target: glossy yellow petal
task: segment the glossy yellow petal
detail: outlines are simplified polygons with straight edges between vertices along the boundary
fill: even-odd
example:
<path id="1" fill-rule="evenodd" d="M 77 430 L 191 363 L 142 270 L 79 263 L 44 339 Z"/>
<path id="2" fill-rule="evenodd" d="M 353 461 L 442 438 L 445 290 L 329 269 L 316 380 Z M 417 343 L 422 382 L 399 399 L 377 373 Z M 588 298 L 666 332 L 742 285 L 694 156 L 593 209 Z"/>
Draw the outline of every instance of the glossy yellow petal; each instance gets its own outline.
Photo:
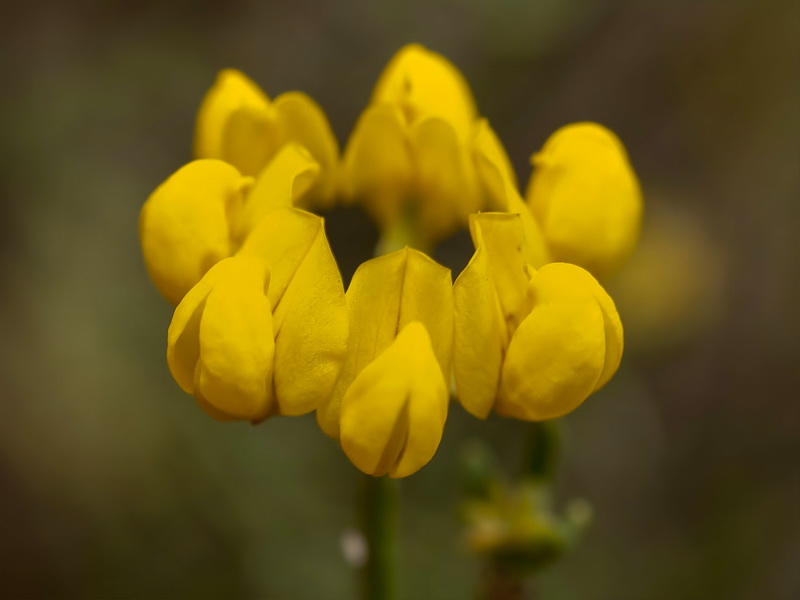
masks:
<path id="1" fill-rule="evenodd" d="M 555 259 L 580 265 L 598 276 L 605 276 L 617 269 L 629 255 L 638 239 L 642 210 L 642 200 L 639 184 L 621 142 L 610 130 L 593 123 L 578 123 L 561 128 L 548 139 L 541 151 L 531 158 L 534 169 L 526 194 L 528 202 L 541 226 Z"/>
<path id="2" fill-rule="evenodd" d="M 348 318 L 343 283 L 324 231 L 323 219 L 298 211 L 279 211 L 286 220 L 313 219 L 316 223 L 316 235 L 274 309 L 276 355 L 274 374 L 274 384 L 279 413 L 285 415 L 297 415 L 309 413 L 328 401 L 345 358 L 348 335 Z"/>
<path id="3" fill-rule="evenodd" d="M 438 240 L 450 234 L 458 227 L 466 224 L 469 215 L 480 210 L 482 198 L 473 162 L 468 149 L 458 138 L 453 127 L 441 118 L 429 117 L 421 119 L 411 127 L 410 137 L 415 168 L 417 225 L 424 240 Z"/>
<path id="4" fill-rule="evenodd" d="M 541 420 L 555 418 L 572 411 L 612 376 L 618 366 L 622 349 L 622 328 L 613 303 L 592 276 L 577 266 L 561 263 L 552 263 L 535 272 L 532 268 L 526 305 L 530 311 L 512 337 L 503 367 L 497 409 L 499 413 L 526 420 Z"/>
<path id="5" fill-rule="evenodd" d="M 244 193 L 251 180 L 242 176 L 234 167 L 218 160 L 198 160 L 185 165 L 154 191 L 143 206 L 140 217 L 140 235 L 144 258 L 149 274 L 160 291 L 172 304 L 177 304 L 211 266 L 232 253 L 231 222 L 236 220 L 241 209 Z"/>
<path id="6" fill-rule="evenodd" d="M 306 148 L 321 168 L 320 176 L 316 180 L 308 196 L 303 198 L 303 203 L 322 208 L 330 208 L 335 200 L 336 184 L 336 172 L 339 150 L 338 144 L 326 116 L 318 104 L 305 94 L 298 92 L 287 92 L 277 97 L 272 105 L 285 140 L 294 142 Z"/>
<path id="7" fill-rule="evenodd" d="M 510 160 L 500 140 L 485 118 L 481 118 L 477 121 L 473 131 L 473 151 L 478 171 L 489 197 L 489 206 L 491 210 L 502 211 L 508 211 L 508 206 L 506 196 L 508 188 L 516 190 L 518 185 L 516 175 Z"/>
<path id="8" fill-rule="evenodd" d="M 305 148 L 290 142 L 283 147 L 260 173 L 248 194 L 237 229 L 237 238 L 242 240 L 258 225 L 268 211 L 277 208 L 289 208 L 312 187 L 320 172 L 320 167 Z"/>
<path id="9" fill-rule="evenodd" d="M 453 371 L 458 400 L 468 412 L 479 418 L 486 418 L 493 407 L 498 392 L 502 359 L 507 342 L 508 334 L 491 275 L 491 267 L 487 252 L 482 243 L 477 243 L 475 253 L 467 266 L 458 277 L 453 287 L 454 307 L 454 333 Z"/>
<path id="10" fill-rule="evenodd" d="M 439 445 L 447 414 L 448 402 L 447 386 L 424 325 L 416 321 L 406 326 L 392 343 L 360 372 L 350 386 L 342 401 L 341 412 L 341 445 L 347 456 L 363 472 L 377 476 L 388 474 L 393 477 L 405 477 L 415 472 L 430 461 Z"/>
<path id="11" fill-rule="evenodd" d="M 220 72 L 215 83 L 206 95 L 198 112 L 195 136 L 195 154 L 197 158 L 214 158 L 224 160 L 234 165 L 246 175 L 256 175 L 272 153 L 277 149 L 275 143 L 275 119 L 270 113 L 270 101 L 256 84 L 239 71 L 227 69 Z"/>
<path id="12" fill-rule="evenodd" d="M 329 436 L 338 437 L 340 403 L 347 389 L 361 371 L 379 354 L 391 345 L 400 330 L 413 321 L 420 321 L 428 332 L 434 353 L 443 373 L 450 373 L 452 356 L 453 322 L 452 282 L 450 271 L 419 251 L 407 248 L 363 263 L 355 273 L 346 295 L 348 308 L 350 335 L 345 363 L 329 403 L 319 409 L 317 415 L 320 426 Z"/>
<path id="13" fill-rule="evenodd" d="M 345 196 L 350 200 L 362 201 L 367 211 L 382 226 L 393 223 L 402 216 L 404 205 L 414 194 L 414 181 L 412 156 L 405 123 L 399 109 L 389 106 L 375 106 L 367 109 L 361 116 L 348 142 L 343 162 L 343 183 Z"/>
<path id="14" fill-rule="evenodd" d="M 605 352 L 603 369 L 593 391 L 595 391 L 607 383 L 615 373 L 620 363 L 623 350 L 623 327 L 613 300 L 593 276 L 587 271 L 575 265 L 564 263 L 552 263 L 545 266 L 531 276 L 526 303 L 530 308 L 537 303 L 557 302 L 567 298 L 593 298 L 598 304 L 603 316 L 605 339 Z"/>
<path id="15" fill-rule="evenodd" d="M 487 204 L 493 209 L 519 215 L 524 229 L 526 240 L 526 261 L 538 267 L 550 261 L 550 254 L 540 226 L 518 192 L 515 174 L 507 155 L 495 133 L 483 118 L 477 124 L 473 141 L 473 153 L 477 174 L 487 198 Z"/>
<path id="16" fill-rule="evenodd" d="M 451 123 L 463 141 L 467 138 L 477 114 L 475 103 L 468 85 L 461 73 L 444 57 L 417 44 L 410 44 L 398 51 L 386 67 L 377 83 L 371 100 L 371 104 L 391 104 L 401 108 L 410 123 L 421 116 L 428 115 L 439 117 Z"/>
<path id="17" fill-rule="evenodd" d="M 520 216 L 507 213 L 479 213 L 470 217 L 470 230 L 475 247 L 484 249 L 488 266 L 487 271 L 497 295 L 505 326 L 509 332 L 513 331 L 519 323 L 528 285 L 529 278 L 526 272 L 527 244 Z"/>
<path id="18" fill-rule="evenodd" d="M 322 221 L 320 217 L 296 208 L 281 208 L 268 211 L 257 227 L 249 235 L 237 253 L 240 256 L 257 256 L 271 266 L 271 281 L 269 289 L 269 299 L 272 306 L 277 306 L 290 283 L 318 236 Z"/>
<path id="19" fill-rule="evenodd" d="M 269 269 L 263 261 L 253 257 L 233 257 L 222 261 L 212 269 L 184 299 L 176 310 L 168 337 L 168 362 L 171 371 L 183 389 L 195 395 L 200 405 L 212 415 L 223 420 L 261 420 L 270 414 L 272 399 L 272 372 L 275 347 L 273 333 L 271 308 L 266 293 L 269 282 Z"/>

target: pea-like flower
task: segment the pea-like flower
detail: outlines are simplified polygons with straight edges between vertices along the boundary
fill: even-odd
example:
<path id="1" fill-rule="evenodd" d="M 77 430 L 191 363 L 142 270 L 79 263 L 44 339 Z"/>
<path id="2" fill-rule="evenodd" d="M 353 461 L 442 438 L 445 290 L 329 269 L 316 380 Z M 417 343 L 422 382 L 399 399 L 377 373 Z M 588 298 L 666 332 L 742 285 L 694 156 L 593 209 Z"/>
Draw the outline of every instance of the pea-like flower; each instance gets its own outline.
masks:
<path id="1" fill-rule="evenodd" d="M 472 217 L 470 225 L 476 252 L 454 285 L 455 319 L 454 377 L 459 398 L 466 410 L 483 419 L 493 409 L 504 415 L 530 421 L 537 421 L 559 417 L 573 410 L 610 379 L 618 367 L 622 351 L 622 327 L 612 300 L 589 273 L 574 265 L 553 263 L 536 268 L 531 261 L 532 255 L 519 214 L 484 213 Z"/>
<path id="2" fill-rule="evenodd" d="M 217 419 L 259 421 L 272 415 L 301 415 L 315 410 L 331 393 L 344 357 L 347 338 L 347 315 L 342 282 L 325 235 L 322 219 L 299 209 L 278 207 L 266 215 L 237 254 L 218 263 L 188 292 L 176 309 L 168 334 L 168 361 L 172 374 L 183 390 L 194 395 L 202 408 Z"/>
<path id="3" fill-rule="evenodd" d="M 408 248 L 365 262 L 356 272 L 346 294 L 350 326 L 350 338 L 343 368 L 330 401 L 318 409 L 317 418 L 322 429 L 331 436 L 339 438 L 344 452 L 360 470 L 376 476 L 388 474 L 392 477 L 404 477 L 413 473 L 430 461 L 440 442 L 448 408 L 448 387 L 453 339 L 453 314 L 451 277 L 449 271 L 420 252 Z"/>
<path id="4" fill-rule="evenodd" d="M 577 123 L 560 128 L 546 142 L 541 151 L 532 156 L 531 161 L 534 168 L 526 193 L 528 203 L 543 231 L 554 259 L 579 265 L 600 277 L 613 273 L 629 256 L 639 236 L 642 208 L 642 198 L 639 184 L 622 143 L 613 132 L 595 123 Z"/>
<path id="5" fill-rule="evenodd" d="M 474 100 L 465 80 L 455 67 L 443 57 L 414 43 L 402 48 L 389 63 L 378 81 L 369 105 L 360 118 L 346 147 L 343 163 L 343 190 L 346 197 L 359 200 L 378 223 L 390 236 L 393 229 L 410 221 L 416 232 L 416 237 L 429 245 L 466 221 L 467 215 L 480 209 L 483 201 L 470 152 L 470 143 L 477 114 Z"/>
<path id="6" fill-rule="evenodd" d="M 319 171 L 318 165 L 303 148 L 294 144 L 287 144 L 257 178 L 245 176 L 232 165 L 216 159 L 196 160 L 181 168 L 156 189 L 143 206 L 140 217 L 140 236 L 146 267 L 156 286 L 171 303 L 177 304 L 211 267 L 237 250 L 246 236 L 260 221 L 266 211 L 279 206 L 290 206 L 308 190 Z"/>
<path id="7" fill-rule="evenodd" d="M 334 199 L 338 145 L 323 110 L 309 97 L 301 92 L 286 92 L 272 100 L 252 81 L 239 71 L 228 69 L 221 71 L 202 103 L 197 117 L 195 139 L 195 157 L 222 160 L 232 165 L 245 175 L 257 176 L 287 142 L 294 142 L 306 148 L 320 166 L 321 172 L 304 201 L 315 206 L 329 206 Z"/>

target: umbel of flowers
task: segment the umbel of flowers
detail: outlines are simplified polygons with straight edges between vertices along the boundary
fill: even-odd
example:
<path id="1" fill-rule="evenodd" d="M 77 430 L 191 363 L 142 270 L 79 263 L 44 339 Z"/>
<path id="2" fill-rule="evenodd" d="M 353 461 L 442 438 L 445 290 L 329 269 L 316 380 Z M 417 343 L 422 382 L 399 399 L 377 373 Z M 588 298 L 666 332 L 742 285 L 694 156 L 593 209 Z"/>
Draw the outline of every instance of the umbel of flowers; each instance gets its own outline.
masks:
<path id="1" fill-rule="evenodd" d="M 614 375 L 622 356 L 623 332 L 614 303 L 595 278 L 607 276 L 621 264 L 636 243 L 642 210 L 638 183 L 621 143 L 611 131 L 591 122 L 568 125 L 554 133 L 531 159 L 533 170 L 523 197 L 503 146 L 485 118 L 481 117 L 464 77 L 446 59 L 416 44 L 402 48 L 386 67 L 341 156 L 326 117 L 315 101 L 297 91 L 271 99 L 239 71 L 224 70 L 204 99 L 196 119 L 195 160 L 181 168 L 153 192 L 141 211 L 140 236 L 146 267 L 157 288 L 176 308 L 168 331 L 167 360 L 175 380 L 211 416 L 222 421 L 261 421 L 276 415 L 297 416 L 315 411 L 321 431 L 337 439 L 354 465 L 367 474 L 405 477 L 425 465 L 439 447 L 452 391 L 468 412 L 483 419 L 491 412 L 528 421 L 552 420 L 573 410 Z M 338 203 L 359 203 L 382 229 L 379 255 L 360 266 L 346 292 L 321 219 L 311 211 Z M 423 252 L 457 229 L 468 226 L 476 251 L 453 284 L 451 272 Z"/>

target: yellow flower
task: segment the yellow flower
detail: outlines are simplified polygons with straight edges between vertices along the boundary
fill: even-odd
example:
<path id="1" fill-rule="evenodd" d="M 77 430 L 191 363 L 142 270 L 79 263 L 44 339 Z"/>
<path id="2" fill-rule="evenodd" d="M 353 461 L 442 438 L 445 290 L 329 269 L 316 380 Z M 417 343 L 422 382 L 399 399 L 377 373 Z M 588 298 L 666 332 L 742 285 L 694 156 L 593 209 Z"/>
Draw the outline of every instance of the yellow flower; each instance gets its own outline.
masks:
<path id="1" fill-rule="evenodd" d="M 642 200 L 639 184 L 622 143 L 610 130 L 593 123 L 577 123 L 560 128 L 547 141 L 541 151 L 533 155 L 531 161 L 534 167 L 526 194 L 528 203 L 543 231 L 553 256 L 556 260 L 574 263 L 601 277 L 614 272 L 629 256 L 637 241 L 641 224 Z"/>
<path id="2" fill-rule="evenodd" d="M 454 284 L 455 321 L 454 377 L 459 398 L 465 409 L 477 417 L 485 418 L 493 408 L 502 415 L 533 421 L 556 418 L 573 410 L 610 379 L 618 367 L 622 351 L 622 327 L 613 302 L 592 276 L 577 266 L 561 263 L 552 263 L 536 268 L 520 216 L 501 213 L 483 213 L 472 217 L 470 224 L 476 253 Z"/>
<path id="3" fill-rule="evenodd" d="M 348 142 L 343 161 L 343 193 L 349 200 L 360 200 L 382 229 L 390 234 L 393 228 L 412 226 L 421 245 L 429 245 L 452 232 L 471 213 L 481 208 L 483 200 L 477 181 L 469 144 L 477 114 L 471 93 L 461 74 L 445 58 L 418 45 L 409 45 L 400 50 L 387 66 L 376 85 L 371 102 L 360 118 Z"/>
<path id="4" fill-rule="evenodd" d="M 239 71 L 228 69 L 222 71 L 203 101 L 197 116 L 195 140 L 195 154 L 197 158 L 212 158 L 228 162 L 245 175 L 256 176 L 286 143 L 292 141 L 305 147 L 321 167 L 320 175 L 304 201 L 317 206 L 330 206 L 334 199 L 338 153 L 338 145 L 323 111 L 311 98 L 301 92 L 288 92 L 280 95 L 271 101 L 258 86 Z"/>
<path id="5" fill-rule="evenodd" d="M 342 282 L 324 232 L 322 219 L 296 208 L 276 208 L 265 216 L 237 254 L 218 263 L 188 292 L 176 309 L 168 334 L 168 362 L 173 376 L 184 391 L 193 394 L 202 408 L 217 419 L 259 421 L 272 415 L 301 415 L 315 410 L 330 394 L 344 358 L 347 336 L 347 313 Z"/>
<path id="6" fill-rule="evenodd" d="M 149 274 L 158 288 L 171 303 L 177 304 L 211 267 L 237 250 L 248 233 L 256 226 L 267 210 L 280 206 L 289 206 L 312 185 L 319 168 L 304 149 L 294 144 L 287 144 L 256 179 L 243 176 L 235 167 L 220 160 L 196 160 L 181 168 L 154 191 L 143 206 L 140 217 L 140 236 L 144 258 Z"/>
<path id="7" fill-rule="evenodd" d="M 367 261 L 356 272 L 346 294 L 350 326 L 350 338 L 343 368 L 330 401 L 318 409 L 317 418 L 322 429 L 331 436 L 339 438 L 344 451 L 356 467 L 368 474 L 404 477 L 415 472 L 432 458 L 440 442 L 448 408 L 448 388 L 453 338 L 452 284 L 449 271 L 420 252 L 408 248 Z"/>

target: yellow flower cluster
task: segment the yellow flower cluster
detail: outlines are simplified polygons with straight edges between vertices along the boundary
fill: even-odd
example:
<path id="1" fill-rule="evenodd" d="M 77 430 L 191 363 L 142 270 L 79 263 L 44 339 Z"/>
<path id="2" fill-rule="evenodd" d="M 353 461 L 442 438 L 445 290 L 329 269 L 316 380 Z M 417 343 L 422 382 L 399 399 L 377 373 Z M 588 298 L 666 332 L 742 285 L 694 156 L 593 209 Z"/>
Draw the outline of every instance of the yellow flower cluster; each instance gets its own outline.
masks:
<path id="1" fill-rule="evenodd" d="M 140 234 L 146 266 L 156 286 L 176 307 L 168 335 L 167 362 L 176 381 L 207 413 L 220 420 L 257 422 L 274 415 L 301 415 L 315 411 L 322 431 L 339 440 L 349 459 L 365 473 L 403 478 L 425 465 L 438 448 L 447 415 L 451 387 L 467 411 L 483 419 L 491 412 L 531 421 L 555 418 L 573 410 L 614 375 L 622 354 L 622 327 L 613 302 L 590 272 L 605 275 L 617 267 L 632 249 L 638 234 L 642 202 L 638 184 L 620 141 L 608 130 L 592 123 L 572 124 L 555 133 L 532 159 L 534 171 L 523 199 L 508 157 L 485 118 L 480 118 L 466 80 L 446 59 L 416 44 L 400 50 L 384 71 L 342 154 L 322 110 L 303 93 L 289 92 L 271 100 L 239 71 L 224 70 L 202 103 L 197 120 L 194 161 L 181 168 L 153 192 L 141 211 Z M 414 239 L 414 246 L 427 249 L 459 227 L 469 226 L 476 251 L 454 284 L 450 271 L 419 250 L 407 247 L 367 261 L 357 270 L 346 292 L 320 218 L 308 210 L 333 206 L 335 202 L 358 203 L 377 221 L 386 239 Z"/>

